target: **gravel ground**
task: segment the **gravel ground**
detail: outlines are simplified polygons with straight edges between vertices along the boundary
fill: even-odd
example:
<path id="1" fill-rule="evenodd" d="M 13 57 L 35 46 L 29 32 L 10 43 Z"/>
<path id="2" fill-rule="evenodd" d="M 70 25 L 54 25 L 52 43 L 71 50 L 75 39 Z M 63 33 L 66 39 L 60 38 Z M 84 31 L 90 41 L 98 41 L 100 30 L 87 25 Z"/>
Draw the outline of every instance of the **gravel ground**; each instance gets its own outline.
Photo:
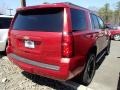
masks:
<path id="1" fill-rule="evenodd" d="M 74 88 L 67 86 L 57 81 L 42 77 L 36 75 L 30 74 L 19 69 L 17 66 L 10 62 L 6 56 L 2 56 L 4 57 L 1 57 L 0 62 L 0 90 L 74 90 Z"/>
<path id="2" fill-rule="evenodd" d="M 71 82 L 70 84 L 69 80 L 67 83 L 60 82 L 50 79 L 42 77 L 25 72 L 20 69 L 15 65 L 9 61 L 7 57 L 4 55 L 0 57 L 0 90 L 74 90 L 78 89 L 78 87 L 82 86 L 78 83 L 75 83 Z M 120 48 L 120 42 L 112 41 L 111 47 L 111 51 L 110 55 L 106 57 L 104 61 L 102 62 L 101 63 L 97 70 L 94 78 L 92 82 L 88 87 L 93 89 L 94 90 L 120 90 L 120 78 L 119 74 L 120 70 L 120 52 L 119 54 Z M 83 90 L 83 89 L 80 88 L 80 90 Z M 84 89 L 84 90 L 88 90 L 89 89 Z"/>

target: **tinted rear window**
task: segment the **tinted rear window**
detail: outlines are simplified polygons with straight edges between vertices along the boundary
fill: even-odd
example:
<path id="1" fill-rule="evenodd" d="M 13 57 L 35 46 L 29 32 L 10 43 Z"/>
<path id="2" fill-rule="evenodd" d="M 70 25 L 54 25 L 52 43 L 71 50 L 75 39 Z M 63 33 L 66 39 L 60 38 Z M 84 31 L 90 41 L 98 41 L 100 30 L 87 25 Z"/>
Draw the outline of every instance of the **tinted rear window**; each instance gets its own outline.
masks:
<path id="1" fill-rule="evenodd" d="M 10 25 L 12 18 L 2 17 L 0 17 L 0 29 L 7 29 L 11 26 Z"/>
<path id="2" fill-rule="evenodd" d="M 80 31 L 78 30 L 82 31 L 80 30 L 85 30 L 87 26 L 86 21 L 86 16 L 84 11 L 83 10 L 71 9 L 71 15 L 72 27 L 73 31 Z"/>
<path id="3" fill-rule="evenodd" d="M 17 17 L 13 25 L 13 29 L 18 30 L 23 30 L 38 31 L 53 32 L 57 32 L 62 31 L 63 27 L 63 8 L 48 8 L 50 9 L 46 8 L 48 9 L 45 9 L 31 10 L 18 12 L 18 13 Z"/>

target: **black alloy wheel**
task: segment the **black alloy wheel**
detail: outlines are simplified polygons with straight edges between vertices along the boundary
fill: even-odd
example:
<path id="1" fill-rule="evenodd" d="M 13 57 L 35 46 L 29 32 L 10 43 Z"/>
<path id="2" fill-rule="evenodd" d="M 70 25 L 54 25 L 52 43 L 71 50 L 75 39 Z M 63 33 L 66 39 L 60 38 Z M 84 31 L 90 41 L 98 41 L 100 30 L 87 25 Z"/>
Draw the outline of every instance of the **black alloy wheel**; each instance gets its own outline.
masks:
<path id="1" fill-rule="evenodd" d="M 94 76 L 96 68 L 95 67 L 95 62 L 96 58 L 95 54 L 91 54 L 88 56 L 88 60 L 86 66 L 86 67 L 83 74 L 82 83 L 85 85 L 89 85 L 91 82 Z"/>

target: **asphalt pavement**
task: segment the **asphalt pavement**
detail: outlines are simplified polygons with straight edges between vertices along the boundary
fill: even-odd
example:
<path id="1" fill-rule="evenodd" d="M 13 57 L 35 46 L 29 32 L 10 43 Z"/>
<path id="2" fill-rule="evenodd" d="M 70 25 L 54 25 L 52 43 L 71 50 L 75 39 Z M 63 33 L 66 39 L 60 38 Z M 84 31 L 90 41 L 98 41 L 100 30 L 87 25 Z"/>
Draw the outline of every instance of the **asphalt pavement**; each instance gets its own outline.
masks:
<path id="1" fill-rule="evenodd" d="M 94 90 L 120 90 L 120 41 L 112 41 L 111 43 L 111 47 L 110 54 L 104 58 L 102 62 L 101 61 L 100 65 L 98 65 L 95 76 L 94 77 L 92 82 L 88 87 L 92 88 Z"/>
<path id="2" fill-rule="evenodd" d="M 9 61 L 7 57 L 3 55 L 0 59 L 0 90 L 120 90 L 120 41 L 113 41 L 112 40 L 111 45 L 110 55 L 109 55 L 105 57 L 97 64 L 96 73 L 93 79 L 93 80 L 90 85 L 86 87 L 86 86 L 81 85 L 78 83 L 71 81 L 61 82 L 54 80 L 43 77 L 41 77 L 37 75 L 30 74 L 21 70 L 15 65 Z"/>

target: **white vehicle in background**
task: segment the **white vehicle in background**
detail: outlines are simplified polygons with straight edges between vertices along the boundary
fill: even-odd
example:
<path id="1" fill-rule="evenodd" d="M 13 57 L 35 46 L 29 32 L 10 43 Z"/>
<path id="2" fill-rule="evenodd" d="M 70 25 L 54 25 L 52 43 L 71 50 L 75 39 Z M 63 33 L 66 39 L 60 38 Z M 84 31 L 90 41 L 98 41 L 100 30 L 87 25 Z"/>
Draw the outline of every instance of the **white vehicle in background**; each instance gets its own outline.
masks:
<path id="1" fill-rule="evenodd" d="M 8 38 L 8 32 L 11 21 L 13 17 L 13 16 L 0 15 L 0 52 L 7 50 L 6 49 Z"/>
<path id="2" fill-rule="evenodd" d="M 117 29 L 120 30 L 120 26 L 118 26 Z"/>

